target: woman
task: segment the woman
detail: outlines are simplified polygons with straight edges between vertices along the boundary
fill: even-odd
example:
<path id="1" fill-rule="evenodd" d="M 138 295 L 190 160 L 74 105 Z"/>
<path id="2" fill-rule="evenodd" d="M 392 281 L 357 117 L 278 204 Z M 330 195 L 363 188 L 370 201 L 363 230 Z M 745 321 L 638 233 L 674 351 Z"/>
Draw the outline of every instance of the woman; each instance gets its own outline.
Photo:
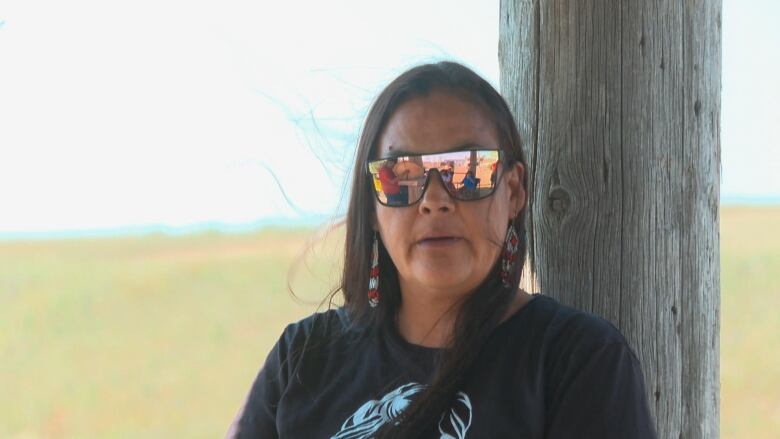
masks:
<path id="1" fill-rule="evenodd" d="M 288 325 L 259 373 L 229 436 L 272 438 L 655 438 L 648 410 L 640 364 L 622 336 L 608 321 L 561 305 L 548 296 L 529 294 L 518 287 L 524 260 L 528 177 L 519 135 L 506 103 L 488 83 L 460 64 L 445 62 L 420 66 L 403 73 L 381 92 L 368 114 L 358 147 L 346 225 L 345 261 L 341 284 L 345 305 Z M 419 196 L 399 206 L 387 205 L 371 174 L 387 161 L 402 158 L 424 164 L 427 176 Z M 497 163 L 497 185 L 476 199 L 466 200 L 443 184 L 438 166 L 448 160 L 470 160 L 477 155 L 481 163 Z"/>

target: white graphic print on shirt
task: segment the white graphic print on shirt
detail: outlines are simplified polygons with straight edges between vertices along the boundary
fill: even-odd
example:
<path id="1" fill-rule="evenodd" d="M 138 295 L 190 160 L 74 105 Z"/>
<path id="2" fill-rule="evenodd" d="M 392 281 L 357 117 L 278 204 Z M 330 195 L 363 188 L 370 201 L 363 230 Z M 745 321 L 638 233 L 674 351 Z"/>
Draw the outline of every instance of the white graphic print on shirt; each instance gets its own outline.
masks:
<path id="1" fill-rule="evenodd" d="M 331 439 L 370 439 L 372 434 L 376 432 L 386 423 L 395 422 L 399 415 L 411 402 L 411 396 L 423 390 L 427 386 L 413 382 L 404 385 L 386 394 L 379 400 L 371 400 L 362 405 L 356 412 L 345 421 L 338 433 L 331 437 Z M 442 415 L 439 424 L 440 439 L 465 439 L 472 420 L 472 408 L 470 398 L 463 392 L 458 392 L 456 402 L 449 412 Z"/>

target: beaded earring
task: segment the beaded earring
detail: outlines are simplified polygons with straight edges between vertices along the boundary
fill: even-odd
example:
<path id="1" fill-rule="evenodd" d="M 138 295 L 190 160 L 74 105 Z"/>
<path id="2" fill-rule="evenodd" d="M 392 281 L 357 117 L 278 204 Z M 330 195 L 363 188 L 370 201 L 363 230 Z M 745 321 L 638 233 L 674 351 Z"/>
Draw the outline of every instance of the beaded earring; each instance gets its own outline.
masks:
<path id="1" fill-rule="evenodd" d="M 368 289 L 368 297 L 369 305 L 374 309 L 379 303 L 379 292 L 378 287 L 379 277 L 378 254 L 378 241 L 377 234 L 375 231 L 374 234 L 372 249 L 372 261 Z"/>
<path id="2" fill-rule="evenodd" d="M 511 282 L 512 274 L 511 270 L 517 258 L 518 245 L 519 241 L 519 237 L 515 228 L 512 222 L 510 222 L 507 232 L 504 249 L 502 253 L 501 270 L 501 276 L 504 286 L 511 287 L 510 282 Z"/>

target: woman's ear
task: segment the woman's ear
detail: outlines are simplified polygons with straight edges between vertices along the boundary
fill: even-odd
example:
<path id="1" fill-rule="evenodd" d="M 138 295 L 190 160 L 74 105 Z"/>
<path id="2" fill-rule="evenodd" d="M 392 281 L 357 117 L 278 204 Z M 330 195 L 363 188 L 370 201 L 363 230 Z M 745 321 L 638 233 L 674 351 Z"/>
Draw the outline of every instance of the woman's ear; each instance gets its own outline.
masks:
<path id="1" fill-rule="evenodd" d="M 518 162 L 507 169 L 505 180 L 509 191 L 510 219 L 511 220 L 521 211 L 526 204 L 527 200 L 527 194 L 523 182 L 525 174 L 525 169 L 522 163 Z"/>

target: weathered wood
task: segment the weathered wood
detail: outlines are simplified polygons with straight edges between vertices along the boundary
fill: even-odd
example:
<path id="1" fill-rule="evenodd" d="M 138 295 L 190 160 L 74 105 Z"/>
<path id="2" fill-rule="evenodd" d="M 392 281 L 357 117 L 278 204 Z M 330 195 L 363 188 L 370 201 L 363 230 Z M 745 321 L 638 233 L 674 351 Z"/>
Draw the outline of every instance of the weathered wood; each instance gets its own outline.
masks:
<path id="1" fill-rule="evenodd" d="M 502 1 L 500 6 L 501 14 L 499 49 L 499 59 L 501 63 L 501 90 L 516 119 L 521 137 L 524 141 L 524 149 L 531 169 L 526 170 L 530 177 L 529 194 L 535 194 L 533 172 L 536 159 L 537 133 L 538 83 L 538 64 L 539 60 L 538 41 L 538 2 Z M 529 292 L 537 289 L 534 271 L 534 251 L 529 251 L 528 260 L 523 273 L 521 285 Z M 526 228 L 529 249 L 534 249 L 534 218 L 530 211 L 533 207 L 530 202 Z M 512 66 L 512 68 L 504 68 L 504 64 Z"/>
<path id="2" fill-rule="evenodd" d="M 605 316 L 625 334 L 643 364 L 648 393 L 660 438 L 714 438 L 719 436 L 719 228 L 720 135 L 719 131 L 721 54 L 720 0 L 652 0 L 501 0 L 499 53 L 502 91 L 517 118 L 533 178 L 529 216 L 529 252 L 536 288 L 570 305 Z"/>

